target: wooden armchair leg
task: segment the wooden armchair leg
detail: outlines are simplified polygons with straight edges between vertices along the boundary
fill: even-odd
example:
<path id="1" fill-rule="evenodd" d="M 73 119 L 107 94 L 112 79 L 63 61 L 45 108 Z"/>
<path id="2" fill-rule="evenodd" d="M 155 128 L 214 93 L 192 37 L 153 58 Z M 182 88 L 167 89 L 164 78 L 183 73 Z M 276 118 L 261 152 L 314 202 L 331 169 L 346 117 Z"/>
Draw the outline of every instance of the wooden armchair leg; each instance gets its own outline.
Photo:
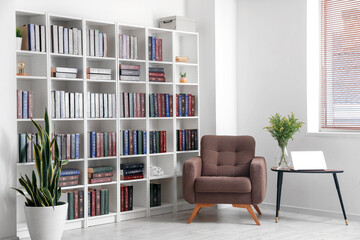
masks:
<path id="1" fill-rule="evenodd" d="M 260 225 L 260 223 L 253 210 L 250 204 L 233 204 L 233 207 L 244 208 L 246 208 L 249 213 L 253 219 L 256 223 L 258 225 Z"/>
<path id="2" fill-rule="evenodd" d="M 259 205 L 253 205 L 255 209 L 259 215 L 262 215 L 262 213 L 258 206 Z"/>
<path id="3" fill-rule="evenodd" d="M 200 210 L 201 208 L 206 207 L 212 207 L 215 205 L 213 204 L 197 204 L 194 209 L 188 221 L 188 224 L 190 224 L 196 215 Z"/>

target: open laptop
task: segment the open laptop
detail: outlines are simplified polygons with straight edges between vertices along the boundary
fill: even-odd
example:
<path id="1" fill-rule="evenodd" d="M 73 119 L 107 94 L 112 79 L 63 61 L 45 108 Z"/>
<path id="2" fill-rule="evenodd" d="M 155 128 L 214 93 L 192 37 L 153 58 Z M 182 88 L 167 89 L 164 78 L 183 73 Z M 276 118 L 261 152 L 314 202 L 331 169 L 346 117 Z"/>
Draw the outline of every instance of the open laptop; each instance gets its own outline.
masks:
<path id="1" fill-rule="evenodd" d="M 294 170 L 323 170 L 327 169 L 327 168 L 323 152 L 321 151 L 292 151 L 291 154 Z"/>

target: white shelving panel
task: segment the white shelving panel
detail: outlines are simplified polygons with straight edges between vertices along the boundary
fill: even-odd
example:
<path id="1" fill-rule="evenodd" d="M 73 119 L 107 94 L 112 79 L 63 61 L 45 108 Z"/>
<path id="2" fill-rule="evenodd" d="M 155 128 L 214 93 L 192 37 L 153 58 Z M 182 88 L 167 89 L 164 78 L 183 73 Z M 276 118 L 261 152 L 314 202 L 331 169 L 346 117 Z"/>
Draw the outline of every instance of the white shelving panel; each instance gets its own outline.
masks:
<path id="1" fill-rule="evenodd" d="M 199 155 L 199 150 L 181 152 L 177 150 L 176 129 L 198 129 L 198 146 L 200 147 L 200 128 L 199 63 L 199 37 L 197 33 L 183 32 L 157 28 L 122 24 L 114 22 L 106 22 L 53 14 L 22 11 L 16 11 L 16 26 L 30 23 L 46 25 L 46 52 L 15 51 L 17 61 L 24 61 L 26 65 L 25 71 L 30 76 L 16 76 L 17 89 L 34 91 L 34 120 L 43 124 L 44 109 L 48 108 L 51 130 L 60 133 L 80 133 L 80 159 L 72 159 L 64 168 L 75 168 L 81 170 L 80 185 L 62 188 L 65 190 L 83 190 L 85 194 L 89 188 L 105 188 L 110 189 L 110 197 L 109 214 L 92 217 L 88 216 L 88 195 L 84 194 L 84 218 L 66 221 L 65 229 L 71 229 L 85 227 L 137 218 L 183 210 L 193 207 L 184 201 L 182 194 L 182 164 L 190 157 Z M 149 131 L 158 130 L 167 130 L 167 153 L 162 153 L 134 155 L 124 156 L 120 154 L 120 146 L 123 142 L 120 138 L 120 130 L 143 130 L 147 132 L 147 149 L 149 149 Z M 70 92 L 79 92 L 83 94 L 83 118 L 56 119 L 51 117 L 51 93 L 55 90 L 64 90 Z M 75 27 L 82 30 L 82 55 L 76 55 L 52 53 L 50 27 L 54 24 L 69 27 Z M 117 155 L 109 157 L 88 158 L 88 131 L 107 131 L 116 132 L 117 140 Z M 116 94 L 116 102 L 117 116 L 113 118 L 87 118 L 87 93 L 89 92 Z M 120 92 L 146 92 L 146 118 L 126 118 L 120 117 Z M 173 117 L 149 117 L 149 95 L 153 93 L 168 93 L 173 95 Z M 96 29 L 107 33 L 108 43 L 108 57 L 97 57 L 89 56 L 86 33 L 88 29 Z M 119 34 L 126 34 L 138 37 L 138 59 L 119 59 Z M 189 117 L 176 117 L 176 93 L 189 93 L 196 96 L 195 116 Z M 88 184 L 87 167 L 106 166 L 113 166 L 114 172 L 113 181 L 108 183 Z M 120 163 L 144 162 L 144 179 L 120 180 Z M 163 61 L 149 61 L 148 56 L 148 36 L 154 36 L 162 39 L 163 49 Z M 120 81 L 119 76 L 119 64 L 132 64 L 141 66 L 140 75 L 140 81 Z M 132 211 L 120 212 L 121 185 L 133 185 L 134 202 Z M 17 231 L 20 238 L 29 236 L 27 230 L 23 209 L 24 199 L 18 193 L 17 198 Z M 90 80 L 86 78 L 86 67 L 105 68 L 112 68 L 111 80 Z M 51 67 L 74 67 L 78 69 L 78 76 L 72 79 L 64 78 L 55 78 L 51 76 Z M 162 206 L 150 207 L 150 185 L 152 183 L 162 183 Z M 149 67 L 161 67 L 165 69 L 166 82 L 149 82 Z M 17 133 L 32 132 L 37 132 L 29 119 L 17 119 Z M 21 174 L 30 174 L 35 167 L 35 163 L 17 163 L 17 177 Z M 150 169 L 152 165 L 161 167 L 165 172 L 164 176 L 150 176 Z M 189 56 L 189 63 L 179 63 L 174 60 L 177 55 Z M 180 72 L 187 72 L 188 83 L 179 83 Z M 66 200 L 66 194 L 62 194 L 62 200 Z"/>

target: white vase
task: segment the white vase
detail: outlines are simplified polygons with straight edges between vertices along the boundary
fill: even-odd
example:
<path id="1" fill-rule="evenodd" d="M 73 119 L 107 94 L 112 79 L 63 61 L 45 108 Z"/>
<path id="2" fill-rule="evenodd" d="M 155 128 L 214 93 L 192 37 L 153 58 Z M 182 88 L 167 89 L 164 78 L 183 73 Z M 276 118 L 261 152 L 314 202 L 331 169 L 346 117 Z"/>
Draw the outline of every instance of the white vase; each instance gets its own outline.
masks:
<path id="1" fill-rule="evenodd" d="M 22 38 L 18 37 L 16 37 L 17 43 L 17 50 L 21 50 L 22 42 Z"/>
<path id="2" fill-rule="evenodd" d="M 25 215 L 28 229 L 31 239 L 36 240 L 61 240 L 62 235 L 65 223 L 68 205 L 68 203 L 58 203 L 62 204 L 54 207 L 31 207 L 25 206 Z"/>

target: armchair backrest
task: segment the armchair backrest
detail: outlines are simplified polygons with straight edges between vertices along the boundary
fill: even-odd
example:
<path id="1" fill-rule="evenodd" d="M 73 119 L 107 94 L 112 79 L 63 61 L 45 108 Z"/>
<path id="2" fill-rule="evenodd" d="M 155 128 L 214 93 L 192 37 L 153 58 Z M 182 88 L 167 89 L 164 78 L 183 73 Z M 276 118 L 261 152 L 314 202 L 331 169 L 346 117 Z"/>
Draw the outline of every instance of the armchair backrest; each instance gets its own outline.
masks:
<path id="1" fill-rule="evenodd" d="M 255 154 L 255 141 L 253 137 L 249 136 L 223 136 L 207 135 L 202 137 L 201 142 L 202 173 L 202 176 L 249 176 L 250 172 L 250 164 Z"/>

